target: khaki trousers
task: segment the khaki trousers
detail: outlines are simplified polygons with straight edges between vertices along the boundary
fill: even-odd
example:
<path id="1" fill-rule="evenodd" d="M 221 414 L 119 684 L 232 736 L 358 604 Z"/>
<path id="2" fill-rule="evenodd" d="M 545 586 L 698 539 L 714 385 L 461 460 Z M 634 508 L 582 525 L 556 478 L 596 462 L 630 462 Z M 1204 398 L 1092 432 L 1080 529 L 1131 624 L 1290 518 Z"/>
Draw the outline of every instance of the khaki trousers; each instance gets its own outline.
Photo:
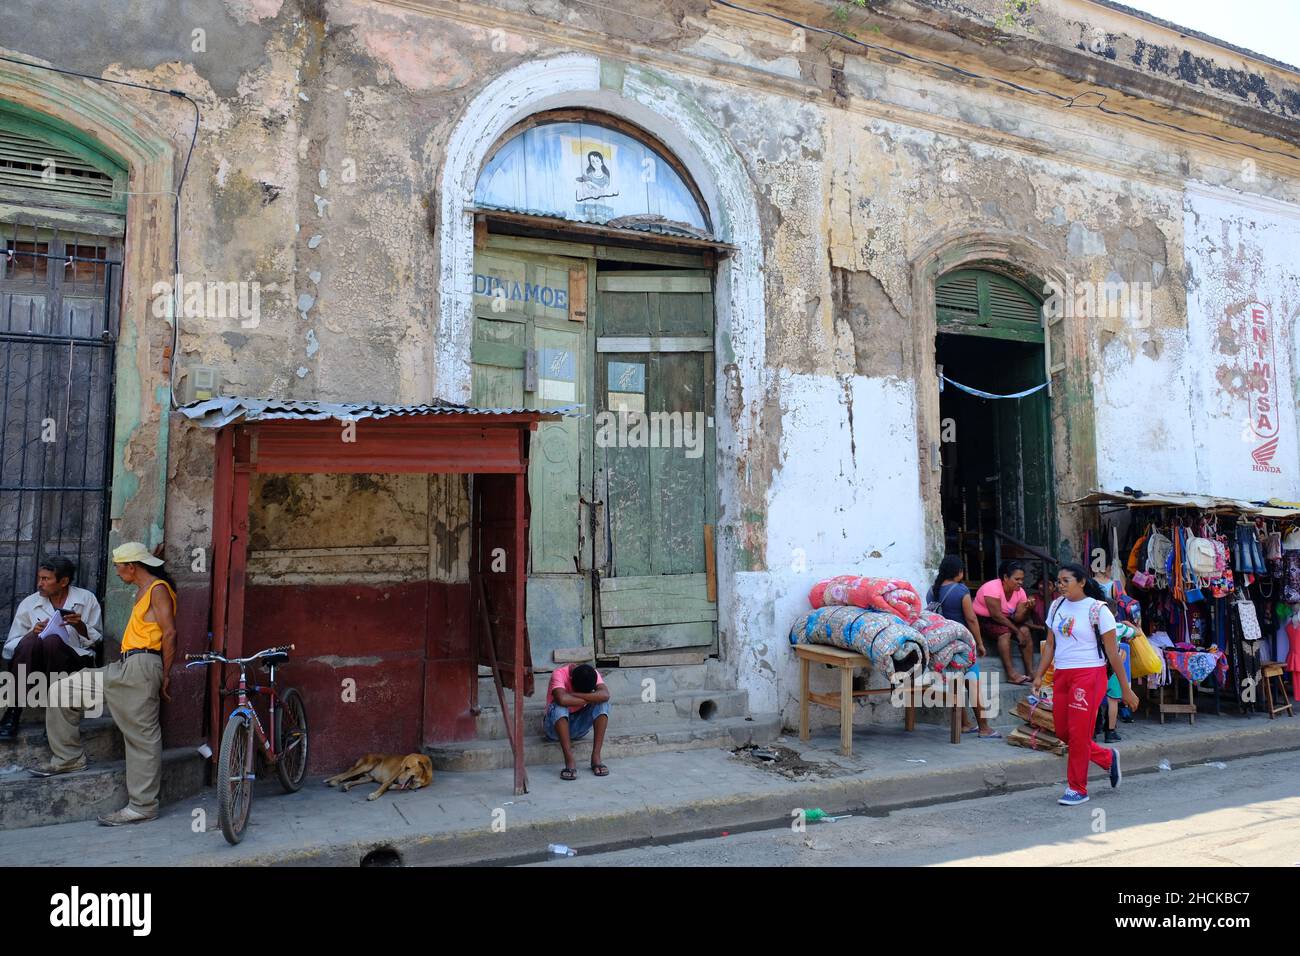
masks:
<path id="1" fill-rule="evenodd" d="M 150 654 L 136 654 L 128 658 L 113 662 L 102 668 L 82 670 L 57 682 L 50 689 L 51 706 L 46 710 L 46 732 L 56 767 L 71 767 L 85 759 L 79 733 L 79 725 L 84 711 L 93 707 L 95 696 L 101 693 L 113 718 L 125 741 L 126 777 L 130 808 L 141 813 L 154 814 L 158 813 L 162 763 L 162 736 L 159 718 L 163 670 L 161 657 Z M 67 702 L 73 706 L 52 706 L 55 701 Z"/>

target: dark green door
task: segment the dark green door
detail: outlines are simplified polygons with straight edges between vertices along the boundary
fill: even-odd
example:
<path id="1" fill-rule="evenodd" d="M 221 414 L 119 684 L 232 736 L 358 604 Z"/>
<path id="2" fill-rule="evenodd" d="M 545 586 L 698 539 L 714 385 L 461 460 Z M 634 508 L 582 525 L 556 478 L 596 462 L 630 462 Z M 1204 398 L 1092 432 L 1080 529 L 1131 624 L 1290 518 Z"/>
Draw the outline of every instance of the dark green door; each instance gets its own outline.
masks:
<path id="1" fill-rule="evenodd" d="M 603 503 L 598 533 L 599 613 L 602 652 L 609 656 L 688 648 L 710 653 L 716 648 L 716 594 L 710 593 L 706 527 L 714 525 L 713 336 L 712 278 L 706 271 L 605 272 L 597 277 L 594 458 L 593 492 Z"/>
<path id="2" fill-rule="evenodd" d="M 963 350 L 963 365 L 950 361 L 950 368 L 962 368 L 959 380 L 994 394 L 1007 395 L 1028 389 L 1046 382 L 1047 361 L 1040 300 L 1023 286 L 1002 274 L 976 269 L 962 269 L 943 275 L 936 284 L 937 327 L 940 334 L 978 337 L 979 343 Z M 1043 389 L 1023 398 L 987 400 L 993 433 L 988 436 L 992 461 L 987 476 L 995 487 L 998 530 L 1050 552 L 1054 550 L 1055 505 L 1052 480 L 1049 393 Z"/>

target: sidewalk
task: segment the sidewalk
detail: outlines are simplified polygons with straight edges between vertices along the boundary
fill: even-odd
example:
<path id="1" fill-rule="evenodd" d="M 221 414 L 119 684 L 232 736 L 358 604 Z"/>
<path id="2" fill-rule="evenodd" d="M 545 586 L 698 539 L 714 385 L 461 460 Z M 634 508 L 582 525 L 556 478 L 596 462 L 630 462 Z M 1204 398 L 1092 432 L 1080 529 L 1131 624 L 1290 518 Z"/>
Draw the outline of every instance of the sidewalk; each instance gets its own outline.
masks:
<path id="1" fill-rule="evenodd" d="M 789 734 L 774 747 L 782 759 L 765 764 L 747 751 L 701 750 L 656 754 L 609 763 L 611 775 L 599 780 L 582 766 L 576 783 L 560 781 L 557 767 L 530 767 L 530 794 L 513 798 L 511 770 L 436 774 L 431 788 L 409 793 L 391 792 L 373 803 L 364 799 L 375 787 L 363 784 L 346 795 L 311 778 L 299 794 L 283 795 L 274 782 L 260 784 L 245 839 L 237 848 L 227 845 L 219 831 L 213 790 L 166 807 L 158 822 L 115 830 L 84 822 L 8 831 L 0 839 L 0 865 L 358 865 L 371 850 L 395 851 L 407 866 L 541 860 L 549 843 L 564 843 L 582 850 L 787 823 L 794 808 L 820 807 L 829 812 L 882 813 L 890 809 L 980 796 L 1045 785 L 1064 785 L 1065 759 L 967 735 L 959 745 L 949 744 L 946 727 L 922 723 L 911 735 L 898 728 L 861 728 L 855 735 L 855 757 L 839 758 L 837 731 L 817 733 L 808 747 Z M 1177 767 L 1300 748 L 1300 719 L 1200 715 L 1194 727 L 1184 721 L 1162 725 L 1144 720 L 1120 727 L 1125 775 L 1154 771 L 1162 759 Z M 1093 790 L 1103 807 L 1109 786 L 1096 771 Z M 978 816 L 982 805 L 972 801 L 964 811 Z"/>

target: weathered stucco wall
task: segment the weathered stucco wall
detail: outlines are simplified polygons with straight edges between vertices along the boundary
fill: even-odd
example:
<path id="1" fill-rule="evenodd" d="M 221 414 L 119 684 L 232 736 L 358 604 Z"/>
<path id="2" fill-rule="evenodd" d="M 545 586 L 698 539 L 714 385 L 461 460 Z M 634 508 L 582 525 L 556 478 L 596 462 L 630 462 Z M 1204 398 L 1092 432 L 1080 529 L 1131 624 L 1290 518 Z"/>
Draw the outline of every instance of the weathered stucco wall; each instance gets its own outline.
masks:
<path id="1" fill-rule="evenodd" d="M 1295 500 L 1300 489 L 1300 454 L 1297 450 L 1295 354 L 1300 308 L 1300 205 L 1269 202 L 1191 183 L 1183 196 L 1187 322 L 1158 330 L 1155 348 L 1134 348 L 1121 335 L 1104 342 L 1099 379 L 1098 423 L 1107 440 L 1100 443 L 1099 470 L 1103 487 L 1178 491 L 1246 498 Z"/>
<path id="2" fill-rule="evenodd" d="M 464 181 L 448 173 L 448 148 L 472 157 L 477 112 L 489 100 L 507 115 L 561 105 L 596 105 L 654 127 L 692 167 L 724 237 L 743 248 L 719 273 L 718 465 L 722 648 L 759 711 L 786 707 L 791 693 L 784 634 L 817 576 L 849 570 L 898 575 L 922 582 L 936 557 L 937 489 L 929 466 L 938 399 L 917 274 L 942 268 L 955 241 L 1032 250 L 1037 262 L 1005 262 L 1032 275 L 1052 270 L 1082 284 L 1150 286 L 1147 313 L 1067 317 L 1069 389 L 1055 397 L 1056 469 L 1064 499 L 1098 485 L 1298 498 L 1293 378 L 1277 397 L 1293 414 L 1273 462 L 1282 473 L 1258 473 L 1230 426 L 1189 427 L 1189 412 L 1208 407 L 1216 423 L 1238 414 L 1203 373 L 1241 361 L 1212 324 L 1249 289 L 1268 299 L 1276 329 L 1296 323 L 1295 228 L 1284 213 L 1259 213 L 1241 193 L 1300 202 L 1300 166 L 1277 135 L 1296 139 L 1296 74 L 1091 4 L 1073 2 L 1038 11 L 1009 37 L 992 28 L 995 3 L 966 6 L 893 0 L 846 26 L 862 36 L 1055 94 L 1019 92 L 718 7 L 699 0 L 662 0 L 634 15 L 560 0 L 444 4 L 433 0 L 233 0 L 138 4 L 175 27 L 168 37 L 87 14 L 75 38 L 11 6 L 0 12 L 0 34 L 18 56 L 188 92 L 204 116 L 181 203 L 181 264 L 186 280 L 259 283 L 259 315 L 182 314 L 180 396 L 188 398 L 194 367 L 214 368 L 228 393 L 409 403 L 466 393 L 467 326 L 448 311 L 449 284 L 471 280 L 455 263 Z M 181 569 L 210 541 L 211 436 L 181 424 L 171 432 L 166 503 L 168 553 Z M 188 145 L 187 108 L 173 97 L 107 90 L 169 135 L 178 158 Z M 1200 131 L 1237 123 L 1232 138 L 1270 148 L 1266 153 L 1099 113 L 1095 97 L 1060 103 L 1097 85 L 1117 90 L 1107 104 Z M 153 249 L 153 280 L 167 280 L 169 249 L 145 222 L 137 248 Z M 781 12 L 832 26 L 829 3 L 798 0 Z M 531 77 L 513 105 L 487 92 L 519 71 Z M 556 56 L 592 80 L 546 83 Z M 312 547 L 359 546 L 343 521 Z M 129 537 L 147 536 L 133 512 L 116 529 Z M 130 357 L 147 371 L 160 363 L 153 351 Z M 158 502 L 161 489 L 143 484 L 142 501 Z M 1186 184 L 1217 186 L 1213 202 Z"/>

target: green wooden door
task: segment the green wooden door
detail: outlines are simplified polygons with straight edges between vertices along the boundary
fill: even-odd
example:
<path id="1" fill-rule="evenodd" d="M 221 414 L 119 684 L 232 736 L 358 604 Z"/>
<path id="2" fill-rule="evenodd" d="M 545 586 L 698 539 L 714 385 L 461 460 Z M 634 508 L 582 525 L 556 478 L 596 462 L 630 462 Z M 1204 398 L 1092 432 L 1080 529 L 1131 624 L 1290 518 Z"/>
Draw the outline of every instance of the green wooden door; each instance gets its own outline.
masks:
<path id="1" fill-rule="evenodd" d="M 1044 383 L 1049 363 L 1040 302 L 1028 289 L 1006 276 L 984 270 L 966 269 L 944 274 L 936 283 L 937 326 L 941 333 L 968 335 L 1006 343 L 998 352 L 996 384 L 987 387 L 998 394 L 1010 394 Z M 1051 552 L 1054 548 L 1055 505 L 1052 478 L 1049 393 L 1044 389 L 1017 400 L 993 400 L 997 501 L 999 530 Z"/>
<path id="2" fill-rule="evenodd" d="M 589 337 L 585 311 L 590 274 L 586 260 L 489 246 L 475 256 L 475 323 L 473 347 L 473 404 L 482 407 L 559 407 L 587 404 L 591 374 Z M 551 664 L 553 650 L 592 644 L 591 541 L 580 506 L 580 490 L 590 484 L 591 462 L 587 448 L 588 419 L 571 415 L 559 421 L 541 424 L 531 439 L 529 478 L 530 522 L 527 615 L 533 658 L 541 667 Z"/>
<path id="3" fill-rule="evenodd" d="M 602 652 L 615 656 L 688 647 L 712 653 L 716 646 L 716 595 L 710 601 L 705 529 L 715 523 L 713 402 L 714 388 L 712 279 L 706 271 L 605 272 L 597 278 L 593 492 L 603 503 L 598 534 L 599 616 Z"/>

